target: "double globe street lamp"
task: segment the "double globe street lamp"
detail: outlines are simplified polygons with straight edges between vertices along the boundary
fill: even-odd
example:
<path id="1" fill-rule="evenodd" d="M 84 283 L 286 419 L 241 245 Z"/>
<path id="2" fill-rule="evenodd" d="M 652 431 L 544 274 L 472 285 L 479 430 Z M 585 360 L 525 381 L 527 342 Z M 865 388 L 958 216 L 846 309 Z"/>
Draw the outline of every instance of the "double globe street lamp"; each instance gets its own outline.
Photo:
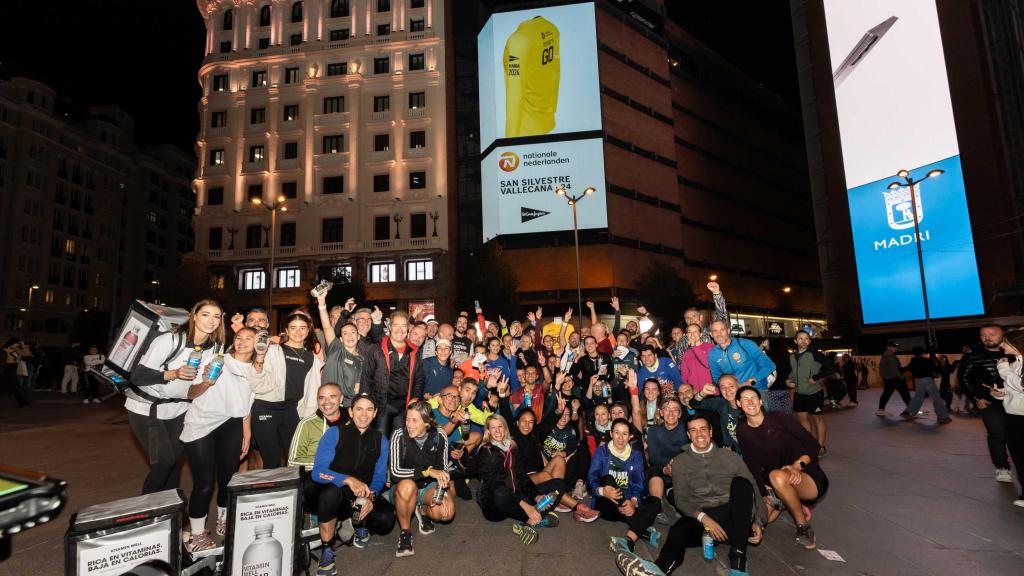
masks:
<path id="1" fill-rule="evenodd" d="M 583 325 L 581 286 L 581 276 L 578 225 L 577 208 L 579 201 L 595 192 L 596 188 L 589 186 L 582 193 L 576 196 L 569 194 L 564 185 L 556 188 L 555 193 L 566 198 L 568 203 L 572 207 L 575 250 L 576 272 L 576 282 L 578 306 L 577 309 L 579 328 L 582 329 Z"/>
<path id="2" fill-rule="evenodd" d="M 255 205 L 263 207 L 271 212 L 270 245 L 270 251 L 269 268 L 266 278 L 268 290 L 268 305 L 266 309 L 268 314 L 268 318 L 272 318 L 273 310 L 273 289 L 275 277 L 274 263 L 275 257 L 275 249 L 276 217 L 278 211 L 283 212 L 287 212 L 287 206 L 285 206 L 286 199 L 284 195 L 279 195 L 275 201 L 271 203 L 266 203 L 259 197 L 252 198 L 251 202 Z"/>

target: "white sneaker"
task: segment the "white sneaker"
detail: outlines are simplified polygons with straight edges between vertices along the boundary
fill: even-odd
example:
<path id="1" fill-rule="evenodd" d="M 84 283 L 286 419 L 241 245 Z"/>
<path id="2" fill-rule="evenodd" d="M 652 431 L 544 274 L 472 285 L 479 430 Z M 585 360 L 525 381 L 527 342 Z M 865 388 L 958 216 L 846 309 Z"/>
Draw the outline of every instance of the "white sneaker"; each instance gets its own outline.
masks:
<path id="1" fill-rule="evenodd" d="M 996 469 L 996 479 L 998 482 L 1009 483 L 1013 482 L 1011 471 L 1008 469 L 1003 468 L 1001 469 Z"/>
<path id="2" fill-rule="evenodd" d="M 883 409 L 878 409 L 875 414 L 880 417 L 884 417 L 890 415 Z"/>
<path id="3" fill-rule="evenodd" d="M 1024 498 L 1020 498 L 1012 502 L 1014 506 L 1024 508 Z"/>
<path id="4" fill-rule="evenodd" d="M 84 399 L 83 402 L 83 404 L 89 404 L 89 399 Z"/>

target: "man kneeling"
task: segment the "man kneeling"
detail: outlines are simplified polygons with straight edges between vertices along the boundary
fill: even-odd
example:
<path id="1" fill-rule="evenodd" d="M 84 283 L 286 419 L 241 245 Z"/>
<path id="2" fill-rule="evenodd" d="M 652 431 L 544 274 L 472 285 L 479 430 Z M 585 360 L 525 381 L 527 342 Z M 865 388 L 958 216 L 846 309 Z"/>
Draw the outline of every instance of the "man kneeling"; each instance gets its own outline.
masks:
<path id="1" fill-rule="evenodd" d="M 746 549 L 748 544 L 757 544 L 761 541 L 763 521 L 767 517 L 764 501 L 757 497 L 750 472 L 740 457 L 733 451 L 715 446 L 711 440 L 711 426 L 705 417 L 696 415 L 686 422 L 686 432 L 692 443 L 674 458 L 671 465 L 674 503 L 683 516 L 671 528 L 657 559 L 653 564 L 626 550 L 619 551 L 615 561 L 626 576 L 668 575 L 682 564 L 686 548 L 701 546 L 703 535 L 706 529 L 717 542 L 729 542 L 730 576 L 747 575 Z"/>
<path id="2" fill-rule="evenodd" d="M 350 421 L 343 426 L 329 428 L 319 442 L 311 475 L 313 481 L 323 485 L 317 505 L 317 513 L 323 550 L 317 576 L 336 576 L 333 545 L 338 521 L 350 518 L 356 527 L 353 545 L 363 549 L 369 542 L 369 531 L 383 536 L 392 530 L 395 522 L 395 511 L 392 504 L 380 496 L 386 480 L 389 449 L 388 442 L 381 432 L 371 427 L 377 415 L 376 405 L 368 394 L 357 394 L 349 410 Z"/>

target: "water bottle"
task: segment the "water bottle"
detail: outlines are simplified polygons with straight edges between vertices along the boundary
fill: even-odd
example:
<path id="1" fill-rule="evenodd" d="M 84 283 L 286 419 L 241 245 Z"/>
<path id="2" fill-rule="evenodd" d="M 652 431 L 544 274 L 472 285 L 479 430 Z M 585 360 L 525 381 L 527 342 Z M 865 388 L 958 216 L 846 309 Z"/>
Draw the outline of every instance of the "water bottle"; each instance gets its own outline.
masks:
<path id="1" fill-rule="evenodd" d="M 224 357 L 223 353 L 219 353 L 210 363 L 206 380 L 212 383 L 216 381 L 221 373 L 224 365 Z"/>
<path id="2" fill-rule="evenodd" d="M 703 557 L 705 561 L 713 561 L 715 556 L 714 547 L 714 540 L 709 530 L 705 527 L 702 538 Z"/>
<path id="3" fill-rule="evenodd" d="M 463 411 L 463 418 L 461 422 L 459 427 L 463 442 L 466 441 L 470 433 L 470 418 L 468 410 Z"/>
<path id="4" fill-rule="evenodd" d="M 445 497 L 446 489 L 438 485 L 435 489 L 433 496 L 432 501 L 434 505 L 441 505 Z"/>
<path id="5" fill-rule="evenodd" d="M 524 404 L 527 408 L 532 407 L 532 397 L 531 393 L 525 393 L 524 396 Z"/>
<path id="6" fill-rule="evenodd" d="M 281 543 L 273 537 L 274 524 L 270 523 L 256 525 L 254 529 L 255 538 L 246 548 L 242 556 L 241 574 L 252 575 L 280 576 L 282 572 L 283 558 L 283 548 Z"/>
<path id="7" fill-rule="evenodd" d="M 355 501 L 352 506 L 352 512 L 351 519 L 354 525 L 361 525 L 362 521 L 360 518 L 362 511 L 363 507 L 368 503 L 368 499 L 364 497 L 358 497 Z"/>
<path id="8" fill-rule="evenodd" d="M 188 367 L 193 368 L 198 375 L 198 370 L 202 360 L 202 351 L 201 347 L 196 346 L 193 350 L 189 355 L 186 364 Z"/>
<path id="9" fill-rule="evenodd" d="M 261 329 L 258 334 L 258 338 L 255 347 L 256 352 L 260 354 L 265 354 L 269 346 L 268 337 L 269 339 L 269 334 L 267 330 Z"/>
<path id="10" fill-rule="evenodd" d="M 543 514 L 545 512 L 552 506 L 556 503 L 557 493 L 553 492 L 543 496 L 536 504 L 535 508 L 536 508 L 538 512 Z"/>

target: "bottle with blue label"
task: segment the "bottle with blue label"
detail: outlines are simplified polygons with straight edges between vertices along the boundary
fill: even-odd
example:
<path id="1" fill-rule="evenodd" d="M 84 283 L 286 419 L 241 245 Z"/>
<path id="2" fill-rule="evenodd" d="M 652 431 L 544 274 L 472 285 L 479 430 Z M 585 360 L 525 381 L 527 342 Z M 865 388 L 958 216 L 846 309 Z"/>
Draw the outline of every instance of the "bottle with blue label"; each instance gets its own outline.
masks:
<path id="1" fill-rule="evenodd" d="M 559 498 L 558 492 L 553 492 L 544 495 L 536 504 L 535 508 L 542 514 L 545 512 L 555 504 Z"/>
<path id="2" fill-rule="evenodd" d="M 714 547 L 714 540 L 710 532 L 706 526 L 702 536 L 703 557 L 705 561 L 713 561 L 715 556 Z"/>
<path id="3" fill-rule="evenodd" d="M 219 353 L 210 363 L 206 379 L 209 383 L 215 383 L 222 371 L 224 364 L 224 353 Z"/>
<path id="4" fill-rule="evenodd" d="M 185 365 L 197 371 L 194 373 L 198 374 L 198 370 L 202 360 L 202 351 L 201 347 L 197 346 L 190 353 Z M 195 375 L 191 378 L 194 379 Z"/>

